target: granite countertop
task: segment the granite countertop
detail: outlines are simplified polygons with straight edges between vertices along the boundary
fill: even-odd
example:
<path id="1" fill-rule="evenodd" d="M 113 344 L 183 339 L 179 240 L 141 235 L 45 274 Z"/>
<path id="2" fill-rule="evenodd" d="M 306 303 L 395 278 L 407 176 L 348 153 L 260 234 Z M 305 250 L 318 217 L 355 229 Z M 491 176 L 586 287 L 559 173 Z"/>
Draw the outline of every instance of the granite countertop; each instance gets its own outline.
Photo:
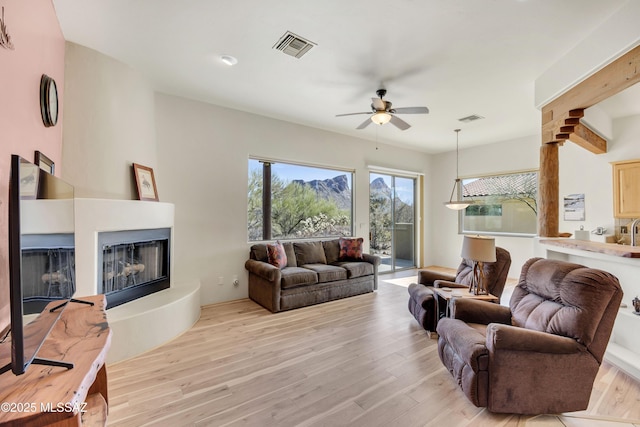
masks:
<path id="1" fill-rule="evenodd" d="M 541 239 L 539 243 L 543 244 L 562 247 L 571 249 L 575 249 L 615 256 L 627 258 L 640 258 L 640 246 L 633 246 L 610 243 L 605 243 L 563 238 L 559 238 L 557 239 Z"/>

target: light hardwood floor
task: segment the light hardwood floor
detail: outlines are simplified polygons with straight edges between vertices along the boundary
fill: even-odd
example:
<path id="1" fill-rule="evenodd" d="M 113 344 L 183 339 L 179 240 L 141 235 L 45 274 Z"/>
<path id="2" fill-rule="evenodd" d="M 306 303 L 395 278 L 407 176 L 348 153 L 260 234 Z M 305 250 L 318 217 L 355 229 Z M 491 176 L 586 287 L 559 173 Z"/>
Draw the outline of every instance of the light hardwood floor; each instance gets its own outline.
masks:
<path id="1" fill-rule="evenodd" d="M 407 286 L 416 275 L 415 271 L 383 276 L 377 292 L 273 315 L 250 300 L 242 300 L 203 307 L 201 318 L 193 328 L 171 342 L 135 358 L 108 366 L 110 406 L 108 424 L 114 426 L 341 426 L 571 426 L 640 426 L 640 384 L 607 363 L 602 366 L 593 389 L 590 406 L 586 411 L 561 415 L 527 416 L 492 414 L 469 403 L 438 359 L 436 340 L 429 339 L 407 310 Z"/>

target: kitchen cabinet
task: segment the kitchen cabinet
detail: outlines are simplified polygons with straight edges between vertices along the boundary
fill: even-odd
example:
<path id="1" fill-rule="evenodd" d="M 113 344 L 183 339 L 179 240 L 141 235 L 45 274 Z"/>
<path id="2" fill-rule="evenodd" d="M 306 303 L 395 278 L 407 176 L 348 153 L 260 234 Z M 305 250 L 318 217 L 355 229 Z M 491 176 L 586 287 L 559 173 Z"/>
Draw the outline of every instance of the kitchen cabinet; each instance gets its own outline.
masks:
<path id="1" fill-rule="evenodd" d="M 614 217 L 619 218 L 640 218 L 640 159 L 632 160 L 612 162 L 613 172 Z"/>

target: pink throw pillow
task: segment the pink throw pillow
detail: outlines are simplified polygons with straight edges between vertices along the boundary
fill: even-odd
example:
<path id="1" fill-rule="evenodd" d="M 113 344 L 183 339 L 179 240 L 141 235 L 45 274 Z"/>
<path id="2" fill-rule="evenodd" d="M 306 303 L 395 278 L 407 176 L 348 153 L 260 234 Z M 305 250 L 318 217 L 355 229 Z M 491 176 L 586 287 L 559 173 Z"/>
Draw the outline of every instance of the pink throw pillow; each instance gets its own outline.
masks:
<path id="1" fill-rule="evenodd" d="M 339 241 L 340 248 L 339 259 L 342 260 L 363 260 L 363 251 L 362 247 L 363 243 L 363 238 L 352 239 L 348 238 L 340 238 Z"/>
<path id="2" fill-rule="evenodd" d="M 279 241 L 274 244 L 267 244 L 267 248 L 268 262 L 273 265 L 280 269 L 282 269 L 287 266 L 288 260 L 283 246 Z"/>

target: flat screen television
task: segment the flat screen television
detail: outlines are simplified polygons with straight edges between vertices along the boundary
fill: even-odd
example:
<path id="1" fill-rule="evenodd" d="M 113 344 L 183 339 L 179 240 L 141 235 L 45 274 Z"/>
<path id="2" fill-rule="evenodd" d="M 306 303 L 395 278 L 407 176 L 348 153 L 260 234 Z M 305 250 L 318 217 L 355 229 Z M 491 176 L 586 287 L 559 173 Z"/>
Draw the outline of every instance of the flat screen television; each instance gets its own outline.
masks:
<path id="1" fill-rule="evenodd" d="M 16 375 L 23 374 L 31 363 L 72 368 L 72 363 L 39 358 L 37 354 L 75 290 L 73 187 L 67 183 L 17 155 L 12 154 L 8 203 L 9 215 L 8 219 L 11 340 L 9 351 L 7 342 L 0 344 L 0 361 L 8 361 L 0 369 L 0 374 L 10 370 Z M 24 321 L 26 313 L 36 318 L 29 322 Z"/>

